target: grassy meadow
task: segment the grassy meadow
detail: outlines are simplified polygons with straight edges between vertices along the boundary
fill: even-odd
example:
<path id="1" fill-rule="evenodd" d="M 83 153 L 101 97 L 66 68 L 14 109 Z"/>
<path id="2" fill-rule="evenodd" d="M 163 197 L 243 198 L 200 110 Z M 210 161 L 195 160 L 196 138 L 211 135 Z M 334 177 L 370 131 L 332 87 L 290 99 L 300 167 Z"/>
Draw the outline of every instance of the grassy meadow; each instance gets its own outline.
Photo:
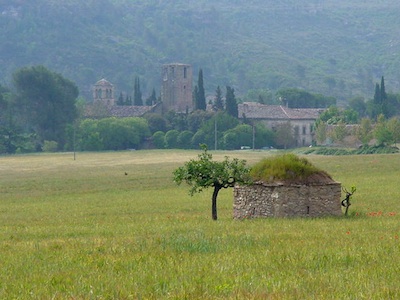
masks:
<path id="1" fill-rule="evenodd" d="M 346 187 L 357 186 L 348 218 L 286 219 L 258 219 L 237 221 L 232 219 L 232 189 L 221 191 L 218 200 L 219 221 L 211 221 L 211 189 L 190 198 L 187 186 L 176 186 L 172 181 L 172 171 L 186 161 L 197 156 L 197 151 L 137 151 L 98 153 L 78 153 L 75 161 L 71 153 L 10 156 L 0 157 L 0 299 L 400 299 L 400 155 L 320 156 L 306 156 L 312 163 L 325 170 Z M 215 159 L 222 159 L 224 155 L 246 159 L 251 166 L 271 152 L 236 151 L 232 152 L 212 152 Z"/>

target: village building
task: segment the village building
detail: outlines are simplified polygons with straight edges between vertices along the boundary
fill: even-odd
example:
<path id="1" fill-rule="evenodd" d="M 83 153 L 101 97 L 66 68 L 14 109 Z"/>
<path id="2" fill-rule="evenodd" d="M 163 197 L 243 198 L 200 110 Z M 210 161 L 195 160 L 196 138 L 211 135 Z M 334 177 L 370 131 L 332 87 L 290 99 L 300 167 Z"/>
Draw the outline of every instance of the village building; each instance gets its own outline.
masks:
<path id="1" fill-rule="evenodd" d="M 93 96 L 93 103 L 102 103 L 106 105 L 113 105 L 115 104 L 114 91 L 114 85 L 110 83 L 110 82 L 103 78 L 95 83 L 92 90 Z"/>
<path id="2" fill-rule="evenodd" d="M 238 105 L 238 115 L 239 119 L 259 122 L 263 123 L 267 127 L 275 131 L 281 124 L 290 124 L 296 147 L 310 146 L 315 142 L 314 137 L 314 128 L 315 122 L 324 110 L 325 109 L 303 108 L 294 109 L 279 105 L 266 105 L 254 102 L 245 102 Z"/>
<path id="3" fill-rule="evenodd" d="M 193 78 L 192 73 L 192 69 L 191 65 L 178 63 L 174 63 L 172 64 L 167 64 L 163 65 L 162 70 L 162 87 L 161 92 L 162 112 L 165 113 L 172 110 L 178 113 L 185 113 L 193 111 L 192 83 Z"/>
<path id="4" fill-rule="evenodd" d="M 162 70 L 161 102 L 150 106 L 116 105 L 115 94 L 115 89 L 114 85 L 104 78 L 98 81 L 93 85 L 92 92 L 93 102 L 85 108 L 85 117 L 92 118 L 117 117 L 121 118 L 126 117 L 141 117 L 147 113 L 155 113 L 164 114 L 170 111 L 174 111 L 178 113 L 185 113 L 193 111 L 192 90 L 192 69 L 191 65 L 178 63 L 169 64 L 163 65 Z"/>

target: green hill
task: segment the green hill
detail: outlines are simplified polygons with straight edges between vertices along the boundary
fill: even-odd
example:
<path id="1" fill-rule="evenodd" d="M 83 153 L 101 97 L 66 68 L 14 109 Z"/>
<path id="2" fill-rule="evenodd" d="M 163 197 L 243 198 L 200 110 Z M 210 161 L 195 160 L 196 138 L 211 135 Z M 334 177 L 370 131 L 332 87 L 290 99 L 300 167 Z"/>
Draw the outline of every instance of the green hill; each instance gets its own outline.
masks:
<path id="1" fill-rule="evenodd" d="M 0 5 L 0 82 L 9 84 L 13 72 L 20 67 L 33 64 L 42 64 L 76 82 L 82 94 L 90 99 L 90 86 L 103 76 L 116 85 L 118 91 L 132 93 L 135 75 L 140 77 L 144 96 L 154 87 L 159 91 L 161 65 L 165 63 L 180 62 L 193 64 L 195 79 L 199 68 L 203 68 L 206 92 L 213 95 L 217 85 L 232 85 L 239 97 L 251 89 L 268 89 L 274 92 L 281 87 L 297 87 L 333 96 L 344 101 L 356 95 L 372 97 L 375 83 L 384 75 L 387 90 L 397 92 L 400 88 L 400 40 L 397 32 L 400 27 L 400 2 L 396 0 L 323 0 L 223 0 L 219 1 L 203 0 L 191 1 L 131 0 L 61 0 L 1 0 Z"/>

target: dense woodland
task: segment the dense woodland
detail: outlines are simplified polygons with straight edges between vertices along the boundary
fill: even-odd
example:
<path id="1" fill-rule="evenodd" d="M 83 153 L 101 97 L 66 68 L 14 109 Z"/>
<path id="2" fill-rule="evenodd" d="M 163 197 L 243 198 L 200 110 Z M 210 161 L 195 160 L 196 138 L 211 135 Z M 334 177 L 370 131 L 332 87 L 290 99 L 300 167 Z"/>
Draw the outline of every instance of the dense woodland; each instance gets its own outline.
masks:
<path id="1" fill-rule="evenodd" d="M 140 78 L 144 96 L 148 96 L 154 87 L 159 94 L 161 65 L 165 63 L 180 62 L 192 64 L 195 70 L 203 67 L 206 95 L 213 94 L 217 86 L 229 85 L 234 88 L 238 97 L 247 100 L 259 92 L 274 94 L 278 89 L 295 87 L 335 97 L 341 103 L 346 103 L 350 98 L 358 96 L 368 97 L 374 90 L 375 84 L 383 74 L 391 93 L 400 89 L 400 66 L 398 29 L 400 25 L 400 3 L 396 0 L 373 1 L 369 0 L 284 0 L 280 1 L 264 0 L 223 0 L 219 1 L 203 0 L 192 1 L 126 0 L 55 1 L 51 0 L 13 0 L 0 2 L 0 60 L 2 67 L 0 75 L 2 85 L 8 85 L 12 80 L 12 73 L 27 65 L 42 65 L 63 75 L 76 83 L 82 96 L 90 100 L 90 86 L 103 77 L 114 83 L 119 91 L 132 94 L 136 76 Z"/>

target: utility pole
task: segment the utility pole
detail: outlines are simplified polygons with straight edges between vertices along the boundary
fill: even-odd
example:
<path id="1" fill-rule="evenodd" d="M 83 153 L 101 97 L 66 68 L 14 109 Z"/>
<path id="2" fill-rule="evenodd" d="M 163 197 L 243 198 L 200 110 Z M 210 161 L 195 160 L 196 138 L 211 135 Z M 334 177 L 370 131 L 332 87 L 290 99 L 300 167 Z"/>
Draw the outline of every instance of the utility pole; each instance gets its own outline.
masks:
<path id="1" fill-rule="evenodd" d="M 215 137 L 214 135 L 215 142 L 214 149 L 217 150 L 217 117 L 215 117 L 214 132 Z"/>
<path id="2" fill-rule="evenodd" d="M 252 143 L 253 152 L 255 149 L 255 127 L 253 123 L 252 125 L 252 139 L 253 145 Z"/>

